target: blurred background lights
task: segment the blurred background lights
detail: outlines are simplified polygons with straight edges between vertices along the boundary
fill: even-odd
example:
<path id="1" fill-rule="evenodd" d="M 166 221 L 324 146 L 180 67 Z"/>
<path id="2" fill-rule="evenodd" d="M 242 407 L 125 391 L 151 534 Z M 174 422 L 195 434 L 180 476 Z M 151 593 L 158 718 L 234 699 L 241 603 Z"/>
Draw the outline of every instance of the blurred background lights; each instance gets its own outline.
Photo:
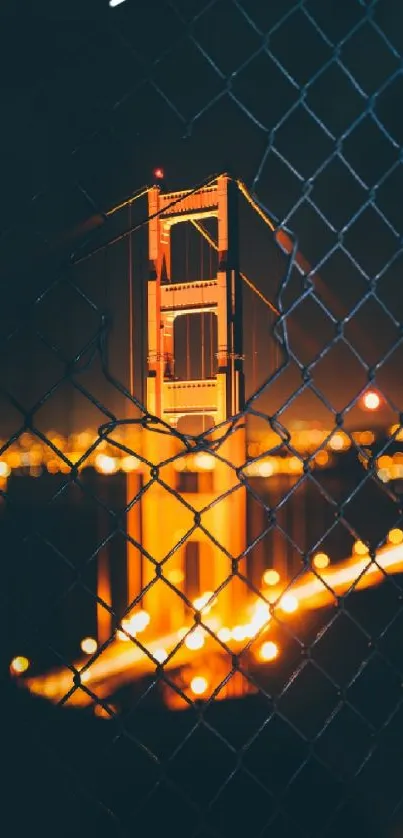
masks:
<path id="1" fill-rule="evenodd" d="M 313 558 L 312 562 L 316 569 L 325 569 L 329 565 L 330 561 L 329 556 L 323 552 L 318 552 Z"/>
<path id="2" fill-rule="evenodd" d="M 278 647 L 276 643 L 272 641 L 268 641 L 263 643 L 259 651 L 259 656 L 261 660 L 265 661 L 269 661 L 273 660 L 278 657 L 279 652 Z"/>
<path id="3" fill-rule="evenodd" d="M 97 642 L 94 638 L 90 637 L 85 637 L 81 642 L 80 646 L 82 651 L 87 655 L 91 655 L 95 653 L 97 649 Z"/>
<path id="4" fill-rule="evenodd" d="M 206 678 L 202 676 L 195 676 L 191 681 L 190 686 L 193 693 L 198 696 L 204 694 L 208 688 L 208 682 Z"/>
<path id="5" fill-rule="evenodd" d="M 269 569 L 264 572 L 263 577 L 263 581 L 266 585 L 273 586 L 277 584 L 280 580 L 280 575 L 275 569 Z"/>
<path id="6" fill-rule="evenodd" d="M 362 399 L 362 403 L 363 407 L 367 410 L 372 411 L 379 409 L 381 402 L 380 396 L 376 391 L 372 390 L 368 390 L 364 395 Z"/>
<path id="7" fill-rule="evenodd" d="M 21 675 L 28 670 L 30 663 L 29 659 L 24 656 L 17 656 L 11 661 L 10 668 L 13 673 L 17 675 Z"/>

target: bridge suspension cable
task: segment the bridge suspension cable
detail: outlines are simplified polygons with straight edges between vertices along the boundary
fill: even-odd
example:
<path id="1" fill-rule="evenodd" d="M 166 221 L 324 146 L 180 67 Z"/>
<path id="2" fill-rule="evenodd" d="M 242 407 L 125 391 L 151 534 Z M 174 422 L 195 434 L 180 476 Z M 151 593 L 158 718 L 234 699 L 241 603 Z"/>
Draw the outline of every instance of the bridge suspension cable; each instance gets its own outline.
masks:
<path id="1" fill-rule="evenodd" d="M 277 315 L 281 314 L 279 311 L 274 305 L 254 284 L 243 272 L 240 272 L 240 276 L 244 283 L 248 285 L 254 292 L 265 304 L 271 311 Z M 206 240 L 215 251 L 218 251 L 218 245 L 199 221 L 192 219 L 191 223 Z"/>

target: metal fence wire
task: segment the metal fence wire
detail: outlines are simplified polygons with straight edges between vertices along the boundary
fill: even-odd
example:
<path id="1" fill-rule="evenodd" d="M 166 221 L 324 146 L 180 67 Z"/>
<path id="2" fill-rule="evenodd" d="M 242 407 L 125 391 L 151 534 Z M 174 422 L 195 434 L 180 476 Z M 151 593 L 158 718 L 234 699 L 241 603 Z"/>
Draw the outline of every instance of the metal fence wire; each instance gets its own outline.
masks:
<path id="1" fill-rule="evenodd" d="M 150 0 L 90 11 L 40 9 L 28 22 L 9 16 L 2 27 L 3 95 L 2 162 L 1 453 L 3 737 L 7 784 L 1 816 L 17 836 L 39 825 L 43 834 L 113 835 L 242 836 L 399 836 L 403 830 L 402 599 L 403 517 L 402 284 L 402 8 L 392 0 Z M 179 423 L 153 409 L 150 398 L 149 237 L 162 208 L 150 213 L 150 195 L 167 195 L 180 204 L 185 189 L 196 196 L 225 173 L 237 196 L 243 350 L 226 361 L 245 373 L 246 396 L 225 419 L 196 418 L 198 400 Z M 189 304 L 174 321 L 175 361 L 167 353 L 161 387 L 191 380 L 218 389 L 220 349 L 212 310 Z M 190 223 L 172 228 L 171 282 L 215 285 L 222 264 L 216 222 L 193 216 Z"/>

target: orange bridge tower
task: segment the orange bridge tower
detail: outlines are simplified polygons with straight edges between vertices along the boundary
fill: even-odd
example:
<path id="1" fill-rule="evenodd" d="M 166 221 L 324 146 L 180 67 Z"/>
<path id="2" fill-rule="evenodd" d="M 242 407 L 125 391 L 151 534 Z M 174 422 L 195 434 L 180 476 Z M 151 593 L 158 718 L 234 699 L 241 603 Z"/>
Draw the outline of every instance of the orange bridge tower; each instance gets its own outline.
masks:
<path id="1" fill-rule="evenodd" d="M 143 492 L 128 514 L 128 596 L 130 604 L 143 591 L 142 601 L 156 631 L 174 631 L 185 623 L 189 610 L 185 598 L 192 602 L 204 593 L 218 590 L 217 611 L 222 621 L 233 623 L 237 611 L 242 605 L 246 588 L 235 572 L 244 572 L 245 560 L 242 556 L 246 546 L 246 492 L 235 472 L 246 460 L 245 428 L 239 418 L 235 419 L 231 432 L 231 419 L 238 416 L 244 401 L 241 280 L 239 274 L 237 216 L 238 186 L 228 175 L 222 175 L 213 182 L 196 190 L 163 193 L 157 185 L 149 190 L 149 274 L 147 300 L 148 348 L 146 394 L 147 411 L 158 421 L 149 424 L 143 433 L 142 455 L 147 462 L 142 474 Z M 216 276 L 177 283 L 171 271 L 171 230 L 174 225 L 188 223 L 203 224 L 204 219 L 217 218 L 218 238 L 218 268 Z M 216 373 L 204 378 L 180 379 L 175 376 L 175 321 L 184 315 L 204 314 L 210 312 L 216 317 Z M 174 430 L 182 418 L 205 416 L 207 431 L 198 437 L 187 436 L 189 449 Z M 138 493 L 138 475 L 128 475 L 128 504 Z M 133 542 L 141 543 L 142 551 L 133 546 Z"/>

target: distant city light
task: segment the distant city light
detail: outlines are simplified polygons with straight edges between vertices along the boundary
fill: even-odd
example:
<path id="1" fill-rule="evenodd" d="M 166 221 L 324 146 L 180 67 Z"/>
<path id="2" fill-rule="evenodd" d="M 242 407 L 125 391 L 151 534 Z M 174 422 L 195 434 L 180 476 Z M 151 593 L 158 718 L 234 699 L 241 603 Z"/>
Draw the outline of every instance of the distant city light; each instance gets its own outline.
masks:
<path id="1" fill-rule="evenodd" d="M 201 649 L 204 645 L 205 640 L 204 633 L 200 628 L 197 628 L 187 635 L 184 642 L 186 647 L 191 650 L 197 650 Z"/>
<path id="2" fill-rule="evenodd" d="M 379 409 L 381 402 L 380 396 L 376 391 L 372 390 L 368 390 L 363 396 L 362 401 L 363 406 L 366 410 L 373 411 Z"/>
<path id="3" fill-rule="evenodd" d="M 97 642 L 94 638 L 90 637 L 85 637 L 81 642 L 80 646 L 82 651 L 87 655 L 91 655 L 95 653 L 97 649 Z"/>
<path id="4" fill-rule="evenodd" d="M 276 570 L 272 569 L 267 569 L 264 573 L 262 578 L 264 583 L 269 586 L 273 586 L 279 583 L 280 579 L 280 575 Z"/>
<path id="5" fill-rule="evenodd" d="M 259 656 L 261 660 L 265 661 L 269 661 L 273 660 L 278 657 L 279 651 L 278 647 L 276 643 L 272 641 L 268 641 L 263 643 L 259 650 Z"/>
<path id="6" fill-rule="evenodd" d="M 292 593 L 286 593 L 280 601 L 280 606 L 281 610 L 288 614 L 294 613 L 298 608 L 298 599 Z"/>
<path id="7" fill-rule="evenodd" d="M 0 461 L 0 477 L 7 477 L 10 475 L 11 471 L 9 464 L 4 461 Z"/>
<path id="8" fill-rule="evenodd" d="M 99 454 L 95 459 L 95 467 L 97 471 L 103 474 L 111 474 L 116 473 L 118 467 L 118 463 L 116 459 L 107 455 L 103 454 Z"/>
<path id="9" fill-rule="evenodd" d="M 327 554 L 323 552 L 318 552 L 313 558 L 312 562 L 314 566 L 318 569 L 324 569 L 328 566 L 330 562 L 330 558 Z"/>
<path id="10" fill-rule="evenodd" d="M 24 656 L 17 656 L 11 661 L 10 668 L 13 673 L 17 675 L 24 674 L 22 673 L 26 672 L 30 665 L 30 662 L 28 658 Z"/>
<path id="11" fill-rule="evenodd" d="M 219 640 L 225 643 L 227 643 L 231 638 L 231 630 L 227 627 L 222 627 L 222 628 L 218 630 L 217 636 Z"/>
<path id="12" fill-rule="evenodd" d="M 155 660 L 156 660 L 160 663 L 162 663 L 167 659 L 168 655 L 167 651 L 163 648 L 158 648 L 160 649 L 157 649 L 152 653 Z"/>
<path id="13" fill-rule="evenodd" d="M 368 547 L 360 540 L 358 540 L 354 543 L 353 548 L 353 553 L 357 555 L 364 556 L 365 556 L 369 553 Z"/>
<path id="14" fill-rule="evenodd" d="M 401 544 L 403 541 L 403 531 L 399 528 L 394 528 L 389 531 L 388 536 L 388 540 L 390 544 L 396 545 Z"/>
<path id="15" fill-rule="evenodd" d="M 191 681 L 190 685 L 192 692 L 196 695 L 203 695 L 208 688 L 208 682 L 206 678 L 202 676 L 195 676 Z"/>
<path id="16" fill-rule="evenodd" d="M 155 178 L 159 180 L 162 180 L 164 177 L 164 171 L 162 168 L 158 167 L 157 168 L 153 170 L 155 171 L 153 173 Z"/>

